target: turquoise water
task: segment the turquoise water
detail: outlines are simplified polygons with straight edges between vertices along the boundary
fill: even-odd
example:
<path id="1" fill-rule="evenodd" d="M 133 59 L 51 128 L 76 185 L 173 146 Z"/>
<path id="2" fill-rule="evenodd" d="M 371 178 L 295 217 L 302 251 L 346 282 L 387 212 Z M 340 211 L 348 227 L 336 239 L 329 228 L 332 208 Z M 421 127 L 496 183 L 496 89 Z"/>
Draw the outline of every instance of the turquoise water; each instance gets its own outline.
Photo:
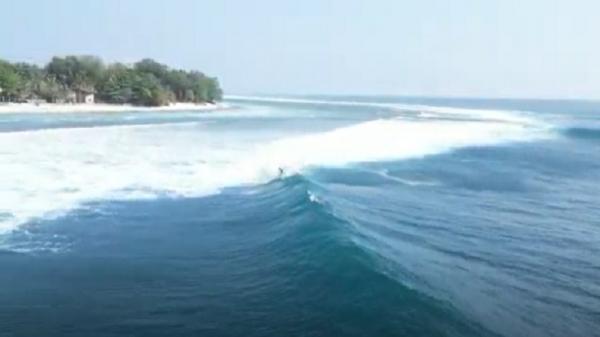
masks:
<path id="1" fill-rule="evenodd" d="M 508 336 L 600 336 L 600 103 L 575 101 L 474 100 L 378 97 L 229 98 L 234 109 L 212 113 L 39 114 L 0 115 L 0 336 Z"/>

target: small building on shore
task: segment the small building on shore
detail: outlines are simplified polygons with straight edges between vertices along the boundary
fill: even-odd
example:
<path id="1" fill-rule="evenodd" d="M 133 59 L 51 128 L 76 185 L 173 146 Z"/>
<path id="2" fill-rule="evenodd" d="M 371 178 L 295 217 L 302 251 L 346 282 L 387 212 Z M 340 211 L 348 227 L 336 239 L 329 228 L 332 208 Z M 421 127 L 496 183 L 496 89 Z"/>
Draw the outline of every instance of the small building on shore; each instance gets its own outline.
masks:
<path id="1" fill-rule="evenodd" d="M 80 89 L 75 92 L 76 94 L 76 101 L 77 103 L 90 104 L 94 104 L 95 102 L 95 94 L 94 90 L 93 90 Z"/>
<path id="2" fill-rule="evenodd" d="M 75 89 L 75 90 L 67 92 L 63 101 L 67 103 L 90 104 L 95 104 L 95 94 L 94 90 L 86 89 Z"/>

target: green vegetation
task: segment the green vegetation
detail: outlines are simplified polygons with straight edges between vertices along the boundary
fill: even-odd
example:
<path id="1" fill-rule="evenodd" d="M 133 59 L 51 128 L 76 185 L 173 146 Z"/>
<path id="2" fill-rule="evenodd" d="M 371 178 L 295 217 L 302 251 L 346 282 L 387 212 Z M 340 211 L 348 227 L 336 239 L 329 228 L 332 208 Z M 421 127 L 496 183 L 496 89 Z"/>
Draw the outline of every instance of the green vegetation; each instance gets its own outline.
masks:
<path id="1" fill-rule="evenodd" d="M 146 106 L 160 106 L 175 102 L 191 102 L 195 103 L 214 102 L 221 99 L 222 92 L 217 79 L 209 77 L 200 72 L 172 69 L 151 59 L 144 59 L 130 66 L 119 63 L 105 65 L 99 58 L 92 56 L 68 56 L 63 58 L 55 57 L 43 68 L 31 64 L 21 63 L 10 63 L 0 60 L 0 101 L 20 102 L 27 101 L 66 102 L 81 102 L 84 95 L 95 94 L 96 101 L 118 104 L 130 104 Z"/>

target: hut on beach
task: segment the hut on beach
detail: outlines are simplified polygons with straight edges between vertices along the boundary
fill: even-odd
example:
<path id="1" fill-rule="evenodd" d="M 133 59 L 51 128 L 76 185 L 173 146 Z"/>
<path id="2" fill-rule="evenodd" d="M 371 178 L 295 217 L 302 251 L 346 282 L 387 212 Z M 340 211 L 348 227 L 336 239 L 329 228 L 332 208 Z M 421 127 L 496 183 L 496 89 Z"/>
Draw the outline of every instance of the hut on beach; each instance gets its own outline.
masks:
<path id="1" fill-rule="evenodd" d="M 75 99 L 76 103 L 92 104 L 95 103 L 95 91 L 92 89 L 77 89 L 75 92 Z"/>
<path id="2" fill-rule="evenodd" d="M 91 89 L 78 88 L 76 89 L 67 91 L 64 96 L 64 99 L 60 99 L 56 100 L 56 103 L 68 103 L 91 104 L 95 104 L 95 91 Z"/>

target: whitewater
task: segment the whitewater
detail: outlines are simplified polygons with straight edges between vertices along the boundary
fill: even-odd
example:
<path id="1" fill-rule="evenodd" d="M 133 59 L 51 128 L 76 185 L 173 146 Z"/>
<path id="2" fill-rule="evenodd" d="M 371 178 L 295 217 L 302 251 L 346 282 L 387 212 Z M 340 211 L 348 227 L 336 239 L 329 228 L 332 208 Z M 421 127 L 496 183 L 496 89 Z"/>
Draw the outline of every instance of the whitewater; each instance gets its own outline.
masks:
<path id="1" fill-rule="evenodd" d="M 356 163 L 399 160 L 437 154 L 464 147 L 530 141 L 550 136 L 552 128 L 548 122 L 536 118 L 525 112 L 444 107 L 420 105 L 270 98 L 230 97 L 239 104 L 246 102 L 297 104 L 301 110 L 290 113 L 273 108 L 261 109 L 240 106 L 236 109 L 200 115 L 191 113 L 174 115 L 174 123 L 167 114 L 149 114 L 145 117 L 143 112 L 124 114 L 82 113 L 62 116 L 52 123 L 47 116 L 21 117 L 17 114 L 3 123 L 0 137 L 0 232 L 8 232 L 35 219 L 59 216 L 94 201 L 105 200 L 124 200 L 163 197 L 188 197 L 214 194 L 227 187 L 262 184 L 277 178 L 281 170 L 288 176 L 315 167 L 337 167 Z M 279 125 L 275 130 L 256 124 L 252 129 L 230 122 L 245 118 L 281 120 L 305 113 L 301 108 L 308 104 L 312 106 L 337 107 L 353 106 L 380 110 L 380 115 L 363 114 L 350 121 L 343 121 L 302 129 L 291 124 Z M 49 123 L 26 127 L 28 119 L 42 118 Z"/>

